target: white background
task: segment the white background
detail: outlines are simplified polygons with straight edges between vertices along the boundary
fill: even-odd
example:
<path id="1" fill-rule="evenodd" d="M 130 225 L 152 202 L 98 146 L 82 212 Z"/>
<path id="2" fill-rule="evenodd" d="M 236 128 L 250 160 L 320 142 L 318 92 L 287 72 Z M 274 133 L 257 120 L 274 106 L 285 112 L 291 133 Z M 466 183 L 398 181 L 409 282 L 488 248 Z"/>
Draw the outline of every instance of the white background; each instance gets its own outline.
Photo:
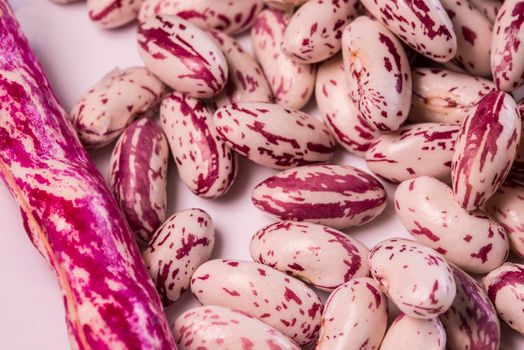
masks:
<path id="1" fill-rule="evenodd" d="M 67 111 L 90 85 L 115 67 L 123 68 L 141 64 L 136 48 L 134 24 L 115 31 L 102 31 L 89 22 L 84 4 L 80 2 L 66 6 L 57 5 L 45 0 L 10 0 L 12 5 L 23 28 L 46 71 L 49 78 Z M 0 189 L 0 349 L 21 350 L 69 350 L 61 295 L 52 271 L 27 238 L 16 204 L 2 183 Z M 187 208 L 196 207 L 206 210 L 211 216 L 216 226 L 217 240 L 213 257 L 232 258 L 250 260 L 248 249 L 249 240 L 254 233 L 272 220 L 253 207 L 250 201 L 250 193 L 256 184 L 275 172 L 241 159 L 237 180 L 228 194 L 217 200 L 206 200 L 199 198 L 186 189 L 176 174 L 175 167 L 171 162 L 168 190 L 169 214 Z M 391 201 L 395 186 L 386 185 L 389 195 L 388 207 L 381 217 L 364 227 L 348 230 L 349 234 L 371 247 L 383 239 L 395 236 L 410 237 L 396 217 Z M 189 292 L 167 311 L 169 321 L 173 322 L 177 315 L 196 303 Z M 524 338 L 516 335 L 503 326 L 504 339 L 503 350 L 524 349 Z M 112 145 L 92 155 L 107 180 L 108 158 Z M 339 150 L 333 162 L 365 167 L 365 163 L 360 159 Z M 313 103 L 306 110 L 317 117 L 318 113 Z M 250 41 L 245 37 L 241 41 L 248 46 Z"/>

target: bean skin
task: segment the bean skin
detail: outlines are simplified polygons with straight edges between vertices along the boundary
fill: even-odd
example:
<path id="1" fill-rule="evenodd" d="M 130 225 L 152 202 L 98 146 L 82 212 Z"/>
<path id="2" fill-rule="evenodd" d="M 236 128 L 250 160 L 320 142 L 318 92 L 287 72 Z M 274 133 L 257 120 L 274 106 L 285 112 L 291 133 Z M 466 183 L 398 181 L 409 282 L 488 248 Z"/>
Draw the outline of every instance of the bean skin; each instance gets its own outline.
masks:
<path id="1" fill-rule="evenodd" d="M 99 27 L 105 29 L 112 29 L 120 27 L 136 19 L 140 8 L 144 0 L 87 0 L 87 7 L 90 19 Z"/>
<path id="2" fill-rule="evenodd" d="M 387 332 L 380 347 L 380 350 L 418 350 L 422 349 L 431 350 L 444 350 L 446 347 L 446 334 L 442 324 L 438 318 L 425 320 L 413 318 L 401 313 L 392 323 Z"/>

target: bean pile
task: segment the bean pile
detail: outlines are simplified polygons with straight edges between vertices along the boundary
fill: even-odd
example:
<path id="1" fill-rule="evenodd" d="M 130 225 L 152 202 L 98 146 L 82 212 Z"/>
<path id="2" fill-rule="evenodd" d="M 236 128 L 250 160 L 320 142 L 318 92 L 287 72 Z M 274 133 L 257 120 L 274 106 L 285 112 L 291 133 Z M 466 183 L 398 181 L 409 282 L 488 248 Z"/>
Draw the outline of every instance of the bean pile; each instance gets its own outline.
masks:
<path id="1" fill-rule="evenodd" d="M 110 72 L 81 97 L 70 115 L 83 146 L 92 150 L 116 141 L 111 158 L 111 187 L 143 251 L 143 258 L 165 307 L 175 303 L 188 288 L 203 306 L 186 311 L 174 321 L 173 334 L 180 349 L 295 349 L 315 343 L 317 350 L 382 349 L 455 349 L 474 350 L 499 349 L 501 342 L 500 319 L 518 333 L 524 334 L 524 264 L 506 262 L 511 251 L 513 261 L 524 257 L 524 143 L 520 143 L 524 102 L 515 102 L 515 91 L 524 84 L 524 0 L 191 0 L 86 0 L 90 18 L 101 28 L 116 28 L 138 19 L 137 46 L 144 65 Z M 197 196 L 213 199 L 222 196 L 235 184 L 239 155 L 259 165 L 280 171 L 257 185 L 252 192 L 252 205 L 278 220 L 254 233 L 249 248 L 253 262 L 211 258 L 216 234 L 211 216 L 199 209 L 186 209 L 166 219 L 166 188 L 170 153 L 185 185 Z M 395 211 L 413 240 L 393 236 L 369 248 L 349 235 L 353 226 L 364 225 L 380 216 L 387 204 L 387 193 L 378 178 L 398 185 L 394 198 Z M 369 172 L 347 165 L 330 163 L 338 147 L 365 159 Z M 249 30 L 255 58 L 243 50 L 234 36 Z M 322 115 L 322 121 L 301 111 L 313 96 Z M 393 303 L 401 312 L 388 326 L 388 302 Z M 314 289 L 331 293 L 324 305 Z"/>

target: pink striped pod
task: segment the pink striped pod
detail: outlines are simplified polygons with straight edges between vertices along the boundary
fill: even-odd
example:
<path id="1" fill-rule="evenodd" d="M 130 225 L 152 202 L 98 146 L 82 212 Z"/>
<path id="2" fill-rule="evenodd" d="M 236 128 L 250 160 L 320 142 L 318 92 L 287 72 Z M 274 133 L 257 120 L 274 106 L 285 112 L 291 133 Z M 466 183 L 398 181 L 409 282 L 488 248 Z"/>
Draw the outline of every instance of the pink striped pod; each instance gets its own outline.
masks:
<path id="1" fill-rule="evenodd" d="M 210 305 L 194 308 L 186 311 L 176 319 L 173 329 L 174 334 L 180 350 L 232 350 L 236 349 L 253 350 L 301 350 L 298 345 L 274 328 L 242 312 L 223 307 Z"/>
<path id="2" fill-rule="evenodd" d="M 446 350 L 446 334 L 443 326 L 441 322 L 438 318 L 428 319 L 419 319 L 411 317 L 402 313 L 397 316 L 389 328 L 381 344 L 380 350 L 418 350 L 422 349 L 431 350 Z"/>
<path id="3" fill-rule="evenodd" d="M 296 62 L 281 50 L 281 44 L 283 40 L 285 30 L 289 22 L 291 14 L 272 9 L 265 9 L 256 18 L 251 34 L 252 45 L 255 55 L 260 63 L 271 88 L 276 103 L 288 108 L 300 109 L 309 101 L 314 89 L 316 69 L 316 65 L 305 64 Z"/>
<path id="4" fill-rule="evenodd" d="M 473 110 L 480 99 L 487 94 L 497 90 L 495 85 L 489 80 L 461 73 L 458 73 L 443 69 L 425 68 L 417 68 L 412 71 L 413 81 L 413 86 L 412 105 L 409 119 L 415 122 L 461 123 L 472 110 Z"/>
<path id="5" fill-rule="evenodd" d="M 263 1 L 268 7 L 279 10 L 284 11 L 292 10 L 296 7 L 301 5 L 307 1 L 305 0 L 263 0 Z"/>
<path id="6" fill-rule="evenodd" d="M 480 11 L 489 19 L 491 23 L 495 22 L 498 12 L 504 1 L 505 0 L 468 0 L 472 5 Z"/>
<path id="7" fill-rule="evenodd" d="M 451 160 L 453 155 L 456 138 L 460 129 L 460 124 L 421 123 L 408 125 L 401 128 L 396 132 L 380 135 L 366 153 L 366 162 L 368 169 L 376 175 L 395 183 L 421 176 L 431 176 L 449 182 L 451 171 Z"/>
<path id="8" fill-rule="evenodd" d="M 234 150 L 257 164 L 276 169 L 288 169 L 296 166 L 331 160 L 335 151 L 335 142 L 329 131 L 323 123 L 312 117 L 300 111 L 283 107 L 279 105 L 266 103 L 242 103 L 225 106 L 217 110 L 213 117 L 213 123 L 220 138 Z"/>
<path id="9" fill-rule="evenodd" d="M 179 299 L 182 293 L 189 288 L 192 275 L 196 269 L 210 258 L 214 246 L 215 234 L 214 227 L 211 217 L 201 209 L 187 209 L 176 213 L 166 220 L 152 237 L 142 255 L 149 273 L 163 302 L 164 306 L 169 306 Z"/>
<path id="10" fill-rule="evenodd" d="M 138 30 L 138 43 L 140 56 L 149 70 L 165 83 L 175 90 L 193 97 L 206 98 L 215 96 L 223 89 L 227 81 L 228 71 L 227 62 L 219 47 L 209 35 L 191 23 L 179 17 L 164 15 L 158 15 L 140 24 Z"/>
<path id="11" fill-rule="evenodd" d="M 524 83 L 524 0 L 506 0 L 498 12 L 494 27 L 491 45 L 491 65 L 494 81 L 500 90 L 509 91 L 516 89 Z"/>
<path id="12" fill-rule="evenodd" d="M 425 56 L 433 60 L 440 62 L 445 62 L 450 60 L 455 56 L 457 49 L 457 38 L 450 19 L 447 14 L 440 1 L 428 0 L 410 1 L 412 0 L 361 0 L 361 2 L 370 13 L 385 25 L 396 35 L 408 45 Z"/>
<path id="13" fill-rule="evenodd" d="M 209 30 L 216 29 L 228 34 L 233 35 L 241 33 L 251 27 L 257 14 L 262 10 L 263 6 L 262 0 L 244 0 L 238 1 L 222 0 L 145 0 L 139 11 L 138 18 L 140 22 L 144 22 L 156 15 L 168 15 L 177 16 L 190 22 L 194 25 L 204 30 Z"/>
<path id="14" fill-rule="evenodd" d="M 486 211 L 503 226 L 508 235 L 512 252 L 524 258 L 524 188 L 520 182 L 509 179 L 498 190 L 486 203 Z M 510 172 L 510 177 L 513 175 Z"/>
<path id="15" fill-rule="evenodd" d="M 465 209 L 469 211 L 482 207 L 485 203 L 504 181 L 516 156 L 517 149 L 521 135 L 521 119 L 517 110 L 515 101 L 507 94 L 503 92 L 492 92 L 482 98 L 464 121 L 458 136 L 452 161 L 452 179 L 453 189 L 456 199 Z"/>
<path id="16" fill-rule="evenodd" d="M 457 38 L 457 50 L 456 54 L 450 62 L 469 73 L 475 75 L 486 77 L 491 77 L 490 57 L 492 28 L 492 23 L 482 12 L 478 10 L 467 0 L 440 0 L 450 19 Z"/>
<path id="17" fill-rule="evenodd" d="M 143 0 L 87 0 L 87 7 L 90 19 L 98 26 L 105 29 L 111 29 L 120 27 L 136 19 Z"/>
<path id="18" fill-rule="evenodd" d="M 344 28 L 348 23 L 356 17 L 359 6 L 358 0 L 313 0 L 307 2 L 294 13 L 285 30 L 282 45 L 282 50 L 294 60 L 300 63 L 315 63 L 323 61 L 336 54 L 341 48 L 341 39 Z"/>
<path id="19" fill-rule="evenodd" d="M 506 263 L 483 278 L 483 285 L 490 299 L 493 303 L 500 318 L 511 328 L 521 334 L 524 334 L 524 264 Z"/>
<path id="20" fill-rule="evenodd" d="M 381 242 L 371 249 L 368 260 L 372 277 L 379 283 L 381 289 L 396 305 L 405 315 L 421 319 L 431 319 L 447 311 L 453 302 L 456 292 L 455 280 L 450 266 L 441 255 L 432 249 L 412 240 L 397 238 L 392 238 Z"/>
<path id="21" fill-rule="evenodd" d="M 362 170 L 347 165 L 312 165 L 286 170 L 268 178 L 256 186 L 252 193 L 252 202 L 259 209 L 272 216 L 282 220 L 305 221 L 324 225 L 339 229 L 343 229 L 367 223 L 379 216 L 385 208 L 387 195 L 383 186 L 377 179 Z"/>
<path id="22" fill-rule="evenodd" d="M 323 314 L 319 339 L 315 350 L 366 350 L 378 349 L 387 328 L 388 310 L 388 302 L 386 296 L 380 292 L 379 286 L 373 279 L 366 277 L 360 277 L 351 280 L 336 289 L 327 300 Z"/>
<path id="23" fill-rule="evenodd" d="M 315 287 L 325 291 L 332 291 L 342 284 L 354 278 L 368 276 L 369 272 L 367 261 L 368 248 L 357 240 L 350 237 L 339 231 L 325 226 L 304 222 L 283 221 L 268 225 L 260 230 L 252 237 L 250 245 L 250 254 L 254 261 L 268 266 L 296 277 Z"/>
<path id="24" fill-rule="evenodd" d="M 305 345 L 315 340 L 318 334 L 323 306 L 321 301 L 314 291 L 305 284 L 294 278 L 264 265 L 250 262 L 216 259 L 205 263 L 198 268 L 193 275 L 191 282 L 191 290 L 202 305 L 215 305 L 233 308 L 256 318 L 275 328 L 301 345 Z"/>
<path id="25" fill-rule="evenodd" d="M 227 192 L 235 179 L 237 171 L 237 160 L 236 155 L 218 136 L 212 123 L 213 112 L 200 100 L 175 92 L 173 92 L 164 98 L 161 105 L 161 125 L 166 135 L 181 178 L 187 187 L 194 193 L 205 198 L 215 198 Z"/>
<path id="26" fill-rule="evenodd" d="M 229 69 L 228 81 L 222 92 L 213 99 L 218 108 L 229 104 L 245 102 L 273 102 L 272 92 L 268 82 L 259 64 L 251 55 L 244 51 L 240 44 L 233 38 L 217 30 L 212 30 L 210 34 L 221 49 L 227 61 Z"/>
<path id="27" fill-rule="evenodd" d="M 134 67 L 123 70 L 115 70 L 109 73 L 87 91 L 74 106 L 71 112 L 72 122 L 82 143 L 89 149 L 98 148 L 108 144 L 117 138 L 136 117 L 152 109 L 160 100 L 165 91 L 165 87 L 156 77 L 143 67 Z"/>
<path id="28" fill-rule="evenodd" d="M 455 200 L 451 188 L 436 179 L 429 177 L 421 177 L 406 181 L 399 185 L 395 194 L 395 208 L 403 225 L 413 236 L 416 240 L 440 253 L 448 260 L 468 272 L 477 274 L 486 273 L 500 266 L 506 259 L 509 252 L 509 242 L 504 228 L 495 221 L 481 212 L 469 212 L 462 208 Z"/>
<path id="29" fill-rule="evenodd" d="M 486 294 L 476 280 L 455 266 L 452 266 L 453 273 L 457 288 L 457 293 L 454 301 L 449 310 L 439 317 L 446 331 L 448 349 L 474 349 L 497 350 L 500 348 L 501 335 L 499 321 L 495 309 Z"/>
<path id="30" fill-rule="evenodd" d="M 379 135 L 379 131 L 371 127 L 358 110 L 356 104 L 352 101 L 344 72 L 342 56 L 339 54 L 322 63 L 319 67 L 315 87 L 315 93 L 317 105 L 322 115 L 324 122 L 335 138 L 337 142 L 349 152 L 359 156 L 363 156 L 375 138 Z"/>
<path id="31" fill-rule="evenodd" d="M 411 72 L 406 54 L 401 44 L 394 35 L 389 32 L 382 24 L 365 16 L 361 16 L 349 24 L 344 30 L 342 38 L 342 48 L 344 67 L 351 96 L 364 117 L 373 127 L 382 131 L 390 131 L 397 130 L 407 117 L 410 109 L 412 90 Z"/>
<path id="32" fill-rule="evenodd" d="M 145 118 L 137 121 L 128 127 L 119 139 L 111 155 L 110 164 L 110 184 L 130 227 L 141 243 L 147 243 L 153 234 L 166 218 L 166 192 L 169 149 L 167 141 L 160 127 L 153 120 Z"/>
<path id="33" fill-rule="evenodd" d="M 1 141 L 0 164 L 0 175 L 20 208 L 24 227 L 30 240 L 47 261 L 54 273 L 61 291 L 64 310 L 53 310 L 64 315 L 71 349 L 88 350 L 123 349 L 150 350 L 177 350 L 157 293 L 148 275 L 133 236 L 120 211 L 115 199 L 89 155 L 82 146 L 66 113 L 59 104 L 48 80 L 20 27 L 7 1 L 0 0 L 0 101 L 0 137 Z M 21 328 L 20 334 L 29 335 Z"/>

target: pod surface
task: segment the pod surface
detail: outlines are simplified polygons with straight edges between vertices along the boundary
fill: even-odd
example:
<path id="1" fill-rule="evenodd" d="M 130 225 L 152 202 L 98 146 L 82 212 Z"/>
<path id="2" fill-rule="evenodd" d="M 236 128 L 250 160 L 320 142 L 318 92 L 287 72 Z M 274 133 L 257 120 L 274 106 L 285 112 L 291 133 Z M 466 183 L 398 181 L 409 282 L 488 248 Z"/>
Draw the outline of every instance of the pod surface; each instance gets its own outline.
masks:
<path id="1" fill-rule="evenodd" d="M 305 221 L 330 226 L 337 229 L 341 229 L 364 224 L 372 220 L 382 213 L 386 205 L 386 199 L 387 195 L 381 183 L 371 175 L 351 166 L 339 165 L 312 165 L 287 170 L 279 173 L 261 182 L 252 192 L 252 202 L 256 207 L 270 215 L 282 220 Z"/>
<path id="2" fill-rule="evenodd" d="M 335 150 L 335 142 L 329 131 L 323 123 L 312 117 L 300 111 L 286 108 L 276 104 L 260 103 L 242 103 L 225 106 L 217 110 L 213 117 L 213 123 L 220 138 L 235 151 L 258 164 L 275 169 L 284 169 L 312 163 L 326 161 L 332 158 Z"/>
<path id="3" fill-rule="evenodd" d="M 322 302 L 313 290 L 299 280 L 261 264 L 231 260 L 221 260 L 217 259 L 206 262 L 197 269 L 193 275 L 191 283 L 191 289 L 196 298 L 204 305 L 215 305 L 234 308 L 250 315 L 272 326 L 301 345 L 305 345 L 315 340 L 319 332 L 322 309 Z"/>

